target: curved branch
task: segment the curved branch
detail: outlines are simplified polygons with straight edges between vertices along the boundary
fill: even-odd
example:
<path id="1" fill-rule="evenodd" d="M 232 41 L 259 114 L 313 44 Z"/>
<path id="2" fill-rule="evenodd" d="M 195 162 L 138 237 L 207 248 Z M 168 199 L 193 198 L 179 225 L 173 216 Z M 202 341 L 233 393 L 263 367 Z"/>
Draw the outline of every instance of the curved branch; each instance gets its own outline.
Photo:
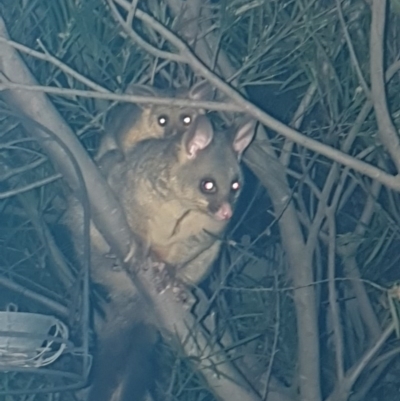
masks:
<path id="1" fill-rule="evenodd" d="M 353 386 L 359 377 L 362 372 L 379 350 L 384 344 L 389 337 L 394 331 L 395 327 L 393 321 L 382 333 L 381 337 L 378 340 L 371 348 L 367 350 L 354 368 L 350 370 L 342 382 L 340 382 L 334 392 L 328 397 L 326 401 L 330 401 L 343 400 L 347 399 Z"/>
<path id="2" fill-rule="evenodd" d="M 266 126 L 296 143 L 320 154 L 332 160 L 349 167 L 380 182 L 392 189 L 400 191 L 400 177 L 391 175 L 367 163 L 358 160 L 342 152 L 303 135 L 272 117 L 246 99 L 238 92 L 226 83 L 217 75 L 208 69 L 206 65 L 195 55 L 186 44 L 152 17 L 140 10 L 136 10 L 136 17 L 148 24 L 178 48 L 180 54 L 184 56 L 185 62 L 191 66 L 197 73 L 205 78 L 228 97 L 241 107 L 243 111 L 249 114 Z M 128 11 L 130 5 L 126 0 L 113 0 Z"/>

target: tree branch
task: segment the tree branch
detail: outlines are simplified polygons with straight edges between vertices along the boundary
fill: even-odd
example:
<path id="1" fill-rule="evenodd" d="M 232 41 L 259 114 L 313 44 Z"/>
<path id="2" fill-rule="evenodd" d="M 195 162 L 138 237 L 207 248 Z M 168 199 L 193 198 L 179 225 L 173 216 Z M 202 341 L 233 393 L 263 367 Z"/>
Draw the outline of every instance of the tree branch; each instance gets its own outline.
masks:
<path id="1" fill-rule="evenodd" d="M 393 161 L 396 166 L 398 174 L 400 171 L 400 140 L 396 129 L 393 123 L 388 109 L 385 85 L 384 76 L 384 62 L 385 34 L 384 36 L 386 18 L 387 0 L 373 0 L 372 7 L 372 15 L 370 41 L 370 68 L 372 96 L 379 132 L 380 139 L 388 152 L 391 156 Z"/>

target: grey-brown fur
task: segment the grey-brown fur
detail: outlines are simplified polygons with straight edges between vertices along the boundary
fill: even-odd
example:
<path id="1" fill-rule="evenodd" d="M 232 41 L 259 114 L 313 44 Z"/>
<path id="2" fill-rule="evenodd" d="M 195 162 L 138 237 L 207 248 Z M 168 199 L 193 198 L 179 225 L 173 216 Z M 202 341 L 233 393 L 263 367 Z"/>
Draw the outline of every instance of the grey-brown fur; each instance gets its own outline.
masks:
<path id="1" fill-rule="evenodd" d="M 121 203 L 132 231 L 154 258 L 175 268 L 177 278 L 189 284 L 196 284 L 206 276 L 219 251 L 221 242 L 217 239 L 223 234 L 240 190 L 232 191 L 233 183 L 243 185 L 239 157 L 251 140 L 254 129 L 253 123 L 242 124 L 231 136 L 229 132 L 215 133 L 207 116 L 200 115 L 190 127 L 180 135 L 176 135 L 142 140 L 125 153 L 123 160 L 112 165 L 108 177 L 108 181 Z M 144 378 L 152 377 L 150 361 L 152 348 L 157 338 L 157 334 L 151 311 L 141 299 L 127 273 L 120 268 L 115 268 L 113 260 L 105 256 L 110 248 L 92 224 L 91 228 L 92 250 L 91 276 L 93 281 L 104 286 L 110 297 L 102 306 L 105 315 L 104 319 L 98 318 L 96 324 L 97 348 L 92 377 L 92 387 L 87 401 L 122 401 L 141 400 L 145 393 Z M 217 185 L 218 191 L 205 194 L 199 188 L 204 179 L 211 181 Z M 71 202 L 70 210 L 73 216 L 70 220 L 73 230 L 77 233 L 75 220 L 79 215 L 79 206 Z M 77 247 L 82 243 L 82 239 L 76 236 Z M 228 211 L 227 218 L 222 218 L 224 211 Z"/>
<path id="2" fill-rule="evenodd" d="M 228 203 L 233 210 L 239 191 L 234 192 L 231 187 L 234 182 L 242 183 L 241 169 L 238 160 L 239 156 L 251 140 L 254 128 L 250 122 L 238 130 L 235 138 L 229 138 L 227 133 L 219 132 L 214 135 L 210 122 L 205 116 L 199 116 L 197 122 L 185 134 L 174 139 L 150 139 L 139 143 L 126 157 L 126 163 L 121 163 L 111 171 L 109 180 L 112 187 L 119 195 L 129 223 L 133 231 L 157 259 L 177 268 L 177 276 L 189 283 L 197 283 L 207 274 L 210 264 L 218 253 L 220 243 L 216 238 L 222 234 L 229 220 L 217 220 L 215 216 L 221 206 Z M 200 185 L 203 179 L 213 180 L 219 189 L 214 193 L 206 195 L 200 191 Z M 209 144 L 196 151 L 195 157 L 191 157 L 188 149 L 192 144 L 203 140 L 210 140 Z"/>
<path id="3" fill-rule="evenodd" d="M 131 103 L 121 103 L 112 109 L 106 118 L 105 133 L 101 141 L 100 146 L 95 158 L 100 167 L 106 172 L 118 161 L 122 161 L 125 155 L 130 152 L 138 142 L 150 138 L 166 138 L 181 134 L 188 129 L 198 116 L 205 113 L 203 109 L 187 107 L 172 107 L 168 105 L 154 105 L 148 104 L 138 105 Z M 206 81 L 200 81 L 191 88 L 186 90 L 161 90 L 150 86 L 140 85 L 131 85 L 127 90 L 127 94 L 155 97 L 187 98 L 193 100 L 206 100 L 212 97 L 212 89 Z"/>

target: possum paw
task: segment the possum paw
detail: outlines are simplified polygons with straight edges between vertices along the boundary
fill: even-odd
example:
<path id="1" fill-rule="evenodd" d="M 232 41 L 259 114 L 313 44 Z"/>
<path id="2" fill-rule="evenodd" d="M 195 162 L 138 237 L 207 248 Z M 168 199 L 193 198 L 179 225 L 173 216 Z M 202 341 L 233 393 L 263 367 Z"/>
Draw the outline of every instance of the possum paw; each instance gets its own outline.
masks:
<path id="1" fill-rule="evenodd" d="M 161 293 L 165 291 L 166 289 L 170 287 L 172 280 L 170 272 L 165 263 L 159 262 L 151 261 L 151 267 L 153 271 L 154 275 L 154 283 L 156 287 L 157 292 Z"/>

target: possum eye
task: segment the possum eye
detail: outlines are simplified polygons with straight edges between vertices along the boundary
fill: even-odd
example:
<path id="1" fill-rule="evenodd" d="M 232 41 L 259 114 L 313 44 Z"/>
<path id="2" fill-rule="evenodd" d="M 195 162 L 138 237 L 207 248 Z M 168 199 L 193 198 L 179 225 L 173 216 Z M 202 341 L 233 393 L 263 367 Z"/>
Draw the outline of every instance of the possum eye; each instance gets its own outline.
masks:
<path id="1" fill-rule="evenodd" d="M 214 180 L 210 179 L 203 179 L 200 184 L 200 191 L 206 194 L 215 193 L 217 190 L 217 186 Z"/>
<path id="2" fill-rule="evenodd" d="M 181 117 L 181 121 L 184 126 L 188 126 L 190 125 L 192 121 L 192 117 L 189 115 L 182 115 Z"/>
<path id="3" fill-rule="evenodd" d="M 165 127 L 168 123 L 169 121 L 168 116 L 164 115 L 160 115 L 157 120 L 158 123 L 161 127 Z"/>
<path id="4" fill-rule="evenodd" d="M 232 192 L 236 192 L 240 190 L 241 186 L 239 182 L 240 181 L 233 181 L 231 185 L 231 190 Z"/>

